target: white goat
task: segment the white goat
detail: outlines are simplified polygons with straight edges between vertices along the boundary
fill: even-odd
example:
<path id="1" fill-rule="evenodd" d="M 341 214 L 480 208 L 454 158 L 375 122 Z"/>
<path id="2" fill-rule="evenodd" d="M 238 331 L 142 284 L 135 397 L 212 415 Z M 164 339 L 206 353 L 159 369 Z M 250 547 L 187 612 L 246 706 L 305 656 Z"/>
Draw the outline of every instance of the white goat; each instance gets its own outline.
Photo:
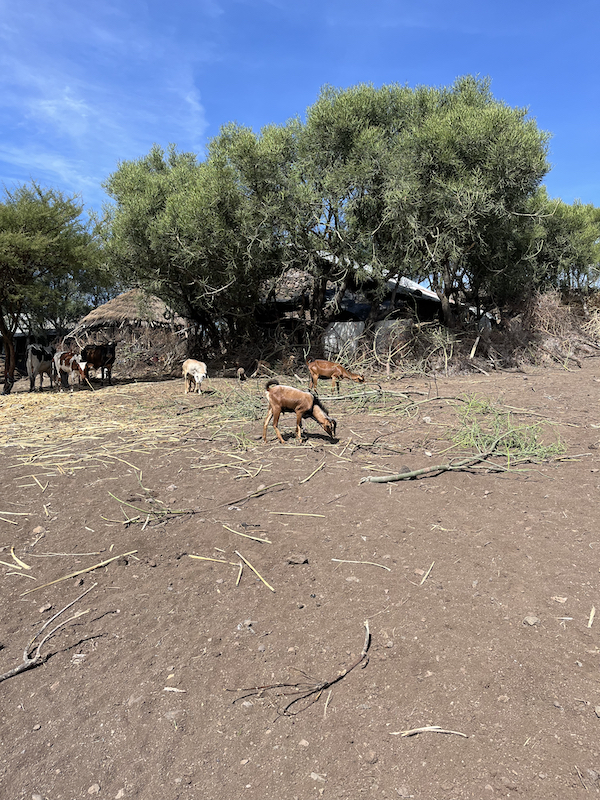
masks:
<path id="1" fill-rule="evenodd" d="M 187 359 L 183 364 L 182 371 L 185 387 L 185 393 L 194 392 L 201 393 L 201 385 L 203 381 L 207 376 L 207 368 L 205 363 L 192 359 Z"/>

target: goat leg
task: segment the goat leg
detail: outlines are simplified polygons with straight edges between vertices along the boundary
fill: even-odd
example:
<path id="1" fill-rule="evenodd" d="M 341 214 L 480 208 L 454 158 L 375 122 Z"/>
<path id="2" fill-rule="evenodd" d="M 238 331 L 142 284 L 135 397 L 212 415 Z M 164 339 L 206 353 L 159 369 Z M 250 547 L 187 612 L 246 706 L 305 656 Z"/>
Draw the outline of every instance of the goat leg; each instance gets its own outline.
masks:
<path id="1" fill-rule="evenodd" d="M 267 430 L 268 424 L 271 419 L 273 415 L 271 407 L 270 406 L 266 417 L 264 422 L 263 431 L 263 439 L 266 443 L 267 437 Z"/>

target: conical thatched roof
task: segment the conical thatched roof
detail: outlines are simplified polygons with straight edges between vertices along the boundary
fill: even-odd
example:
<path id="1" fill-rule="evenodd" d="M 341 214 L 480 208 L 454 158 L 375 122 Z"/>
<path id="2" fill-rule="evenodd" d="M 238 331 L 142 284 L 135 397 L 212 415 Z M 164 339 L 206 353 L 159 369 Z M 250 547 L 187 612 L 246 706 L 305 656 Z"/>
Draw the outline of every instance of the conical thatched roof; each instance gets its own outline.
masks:
<path id="1" fill-rule="evenodd" d="M 120 295 L 103 305 L 93 310 L 80 320 L 76 328 L 77 333 L 109 327 L 167 327 L 172 329 L 185 328 L 187 324 L 185 319 L 173 313 L 162 300 L 155 296 L 146 294 L 138 289 L 133 289 Z"/>

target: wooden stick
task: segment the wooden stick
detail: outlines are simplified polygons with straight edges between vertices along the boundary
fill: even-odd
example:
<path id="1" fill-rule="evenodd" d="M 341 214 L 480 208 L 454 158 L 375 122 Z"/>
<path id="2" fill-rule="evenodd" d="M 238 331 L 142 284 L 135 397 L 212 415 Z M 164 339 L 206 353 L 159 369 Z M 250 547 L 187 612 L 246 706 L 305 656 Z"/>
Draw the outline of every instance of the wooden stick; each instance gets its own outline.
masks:
<path id="1" fill-rule="evenodd" d="M 188 557 L 199 560 L 208 561 L 226 564 L 232 565 L 237 567 L 238 563 L 225 561 L 224 559 L 218 559 L 209 557 L 205 557 L 196 555 L 188 554 Z"/>
<path id="2" fill-rule="evenodd" d="M 258 577 L 273 593 L 275 590 L 245 558 L 236 550 L 235 552 L 243 561 Z"/>
<path id="3" fill-rule="evenodd" d="M 332 690 L 330 689 L 327 699 L 325 703 L 324 710 L 324 718 L 326 717 L 327 709 L 328 706 L 332 695 Z"/>
<path id="4" fill-rule="evenodd" d="M 501 440 L 507 436 L 509 432 L 498 437 L 487 451 L 459 461 L 442 464 L 398 474 L 378 477 L 370 476 L 366 476 L 360 479 L 360 484 L 368 482 L 381 483 L 405 480 L 415 477 L 431 473 L 459 470 L 471 467 L 485 460 L 494 455 Z M 505 468 L 497 467 L 498 470 L 505 471 Z"/>
<path id="5" fill-rule="evenodd" d="M 235 500 L 222 503 L 219 505 L 234 505 L 239 503 L 244 502 L 252 498 L 260 496 L 270 489 L 275 487 L 284 485 L 286 482 L 280 482 L 270 485 Z"/>
<path id="6" fill-rule="evenodd" d="M 317 702 L 324 692 L 347 676 L 351 671 L 364 662 L 368 663 L 368 653 L 371 642 L 371 636 L 367 619 L 364 624 L 365 630 L 365 638 L 362 650 L 358 658 L 347 668 L 338 673 L 337 677 L 316 684 L 282 683 L 253 687 L 246 689 L 236 689 L 227 691 L 243 691 L 249 693 L 235 699 L 235 703 L 249 696 L 262 696 L 265 691 L 277 689 L 293 689 L 294 691 L 283 691 L 283 695 L 298 695 L 279 712 L 283 716 L 293 716 L 305 710 Z M 298 711 L 289 711 L 296 704 L 306 700 L 305 705 Z"/>
<path id="7" fill-rule="evenodd" d="M 27 569 L 28 571 L 32 567 L 26 564 L 14 554 L 14 546 L 12 546 L 11 549 L 11 555 L 13 559 L 19 567 L 20 568 Z"/>
<path id="8" fill-rule="evenodd" d="M 320 517 L 325 518 L 325 515 L 319 514 L 308 513 L 294 512 L 290 512 L 270 511 L 269 514 L 280 515 L 297 516 Z"/>
<path id="9" fill-rule="evenodd" d="M 88 613 L 90 609 L 78 612 L 72 617 L 56 626 L 41 640 L 36 649 L 34 654 L 30 656 L 30 650 L 34 642 L 47 627 L 65 611 L 72 606 L 94 588 L 98 585 L 95 583 L 81 594 L 73 601 L 67 605 L 49 619 L 42 627 L 29 643 L 26 648 L 23 655 L 23 662 L 16 667 L 3 674 L 0 675 L 0 682 L 37 666 L 43 663 L 47 660 L 48 656 L 42 656 L 41 649 L 45 642 L 57 631 L 70 622 Z"/>
<path id="10" fill-rule="evenodd" d="M 6 573 L 7 577 L 9 575 L 17 575 L 31 579 L 35 581 L 38 579 L 33 576 L 23 572 L 16 572 L 12 571 Z"/>
<path id="11" fill-rule="evenodd" d="M 425 574 L 424 574 L 420 583 L 421 586 L 426 580 L 429 576 L 435 563 L 436 562 L 432 562 L 431 566 L 429 568 Z"/>

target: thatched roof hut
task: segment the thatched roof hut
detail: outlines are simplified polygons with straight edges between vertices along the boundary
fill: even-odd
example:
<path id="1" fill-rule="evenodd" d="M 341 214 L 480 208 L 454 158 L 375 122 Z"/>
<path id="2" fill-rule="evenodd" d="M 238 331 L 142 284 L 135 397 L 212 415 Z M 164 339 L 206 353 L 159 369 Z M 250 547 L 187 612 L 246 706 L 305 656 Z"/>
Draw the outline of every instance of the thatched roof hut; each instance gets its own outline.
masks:
<path id="1" fill-rule="evenodd" d="M 155 296 L 146 294 L 138 289 L 133 289 L 122 294 L 93 310 L 80 320 L 74 331 L 70 335 L 83 335 L 103 329 L 110 329 L 115 330 L 127 328 L 155 328 L 173 331 L 181 330 L 188 327 L 187 321 L 173 312 L 162 300 Z"/>
<path id="2" fill-rule="evenodd" d="M 88 343 L 116 342 L 117 347 L 115 364 L 118 375 L 126 379 L 153 376 L 163 377 L 181 373 L 181 363 L 188 355 L 192 331 L 188 321 L 174 313 L 163 301 L 138 289 L 126 292 L 93 310 L 79 321 L 78 325 L 64 338 L 61 346 L 80 350 Z"/>

